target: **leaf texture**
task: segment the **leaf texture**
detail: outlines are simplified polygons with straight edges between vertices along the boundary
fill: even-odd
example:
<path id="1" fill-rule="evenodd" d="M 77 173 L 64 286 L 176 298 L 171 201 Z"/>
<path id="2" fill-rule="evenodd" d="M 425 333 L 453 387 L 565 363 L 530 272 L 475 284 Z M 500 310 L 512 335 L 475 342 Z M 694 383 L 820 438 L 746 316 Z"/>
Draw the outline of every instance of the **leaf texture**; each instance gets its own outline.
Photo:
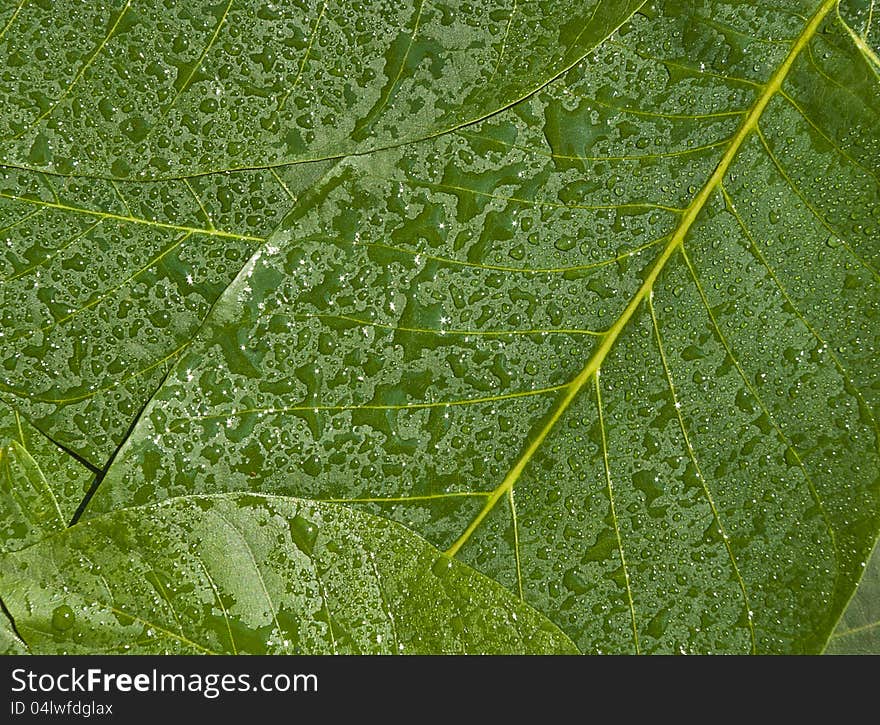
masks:
<path id="1" fill-rule="evenodd" d="M 66 528 L 93 481 L 95 472 L 61 449 L 32 426 L 15 410 L 0 403 L 0 533 L 0 552 L 22 548 L 36 542 L 49 533 Z"/>
<path id="2" fill-rule="evenodd" d="M 489 114 L 521 98 L 577 62 L 643 4 L 643 0 L 501 0 L 485 3 L 368 0 L 358 3 L 305 0 L 270 5 L 252 0 L 170 3 L 153 0 L 117 0 L 101 4 L 72 0 L 48 3 L 24 3 L 0 16 L 2 65 L 15 82 L 0 91 L 0 163 L 65 174 L 147 178 L 165 178 L 232 169 L 264 167 L 366 151 L 441 133 Z"/>
<path id="3" fill-rule="evenodd" d="M 33 650 L 55 653 L 369 653 L 572 653 L 575 647 L 554 625 L 493 582 L 441 553 L 398 524 L 336 505 L 244 494 L 184 498 L 93 519 L 3 559 L 0 581 L 18 629 Z"/>
<path id="4" fill-rule="evenodd" d="M 880 73 L 871 0 L 794 0 L 779 6 L 748 0 L 469 4 L 243 5 L 224 2 L 160 9 L 159 4 L 22 4 L 0 12 L 0 51 L 7 57 L 0 136 L 0 227 L 6 244 L 0 263 L 0 397 L 24 432 L 7 434 L 3 525 L 10 534 L 0 569 L 0 593 L 31 651 L 294 652 L 814 652 L 869 648 L 873 568 L 850 604 L 880 527 L 877 336 L 880 221 Z M 95 497 L 77 503 L 78 468 L 100 470 Z M 63 532 L 71 508 L 84 518 Z"/>
<path id="5" fill-rule="evenodd" d="M 0 655 L 18 655 L 27 654 L 28 650 L 23 641 L 18 638 L 4 614 L 0 619 Z"/>
<path id="6" fill-rule="evenodd" d="M 23 3 L 0 17 L 0 54 L 5 55 L 8 83 L 0 93 L 0 229 L 7 241 L 0 264 L 0 324 L 12 333 L 0 336 L 0 394 L 44 432 L 99 468 L 104 467 L 175 357 L 185 348 L 218 296 L 303 190 L 332 164 L 285 164 L 397 144 L 442 132 L 495 111 L 527 95 L 576 62 L 624 22 L 643 3 L 630 0 L 505 3 L 489 8 L 455 2 L 435 7 L 420 1 L 393 6 L 379 1 L 339 7 L 324 0 L 275 6 L 245 2 L 167 4 L 120 1 L 102 5 L 81 2 Z M 161 183 L 131 184 L 118 179 L 169 178 Z"/>
<path id="7" fill-rule="evenodd" d="M 0 395 L 42 431 L 98 468 L 103 468 L 175 357 L 186 347 L 221 292 L 282 219 L 296 197 L 330 166 L 324 162 L 264 171 L 248 171 L 163 182 L 137 184 L 102 180 L 58 177 L 12 169 L 0 173 L 0 225 L 6 242 L 0 260 L 0 326 L 0 358 L 3 362 Z"/>
<path id="8" fill-rule="evenodd" d="M 860 584 L 827 645 L 825 652 L 829 654 L 880 654 L 880 578 L 880 544 L 874 548 Z"/>
<path id="9" fill-rule="evenodd" d="M 342 161 L 305 197 L 217 302 L 199 338 L 175 367 L 120 452 L 90 509 L 94 513 L 201 491 L 245 489 L 346 503 L 399 521 L 501 583 L 557 623 L 584 652 L 808 652 L 821 650 L 855 586 L 877 532 L 877 313 L 878 105 L 876 68 L 832 0 L 775 7 L 743 2 L 653 3 L 588 59 L 538 94 L 478 124 L 427 142 Z"/>

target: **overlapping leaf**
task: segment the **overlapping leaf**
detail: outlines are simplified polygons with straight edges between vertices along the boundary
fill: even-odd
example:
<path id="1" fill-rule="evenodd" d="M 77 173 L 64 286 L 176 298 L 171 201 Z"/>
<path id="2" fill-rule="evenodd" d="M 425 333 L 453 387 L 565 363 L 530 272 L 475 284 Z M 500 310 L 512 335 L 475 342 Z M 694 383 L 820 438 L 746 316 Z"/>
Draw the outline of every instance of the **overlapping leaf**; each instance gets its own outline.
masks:
<path id="1" fill-rule="evenodd" d="M 863 577 L 838 626 L 829 641 L 825 652 L 831 654 L 880 654 L 880 589 L 880 545 L 876 545 L 872 554 Z"/>
<path id="2" fill-rule="evenodd" d="M 295 197 L 325 171 L 329 164 L 280 165 L 290 162 L 391 145 L 456 127 L 523 97 L 575 62 L 622 23 L 642 4 L 633 0 L 501 4 L 490 8 L 455 2 L 435 7 L 425 4 L 299 2 L 273 6 L 262 3 L 118 2 L 98 5 L 86 2 L 22 3 L 0 14 L 0 48 L 5 70 L 0 91 L 0 228 L 6 245 L 0 263 L 0 359 L 4 362 L 0 393 L 43 431 L 99 468 L 104 466 L 175 356 L 186 346 L 218 295 L 291 206 Z M 111 177 L 180 177 L 164 183 L 138 184 L 63 176 L 84 174 Z M 250 171 L 192 176 L 243 167 Z"/>
<path id="3" fill-rule="evenodd" d="M 177 512 L 156 527 L 187 526 L 192 513 L 180 496 L 248 492 L 312 499 L 288 506 L 350 506 L 372 526 L 391 518 L 488 576 L 559 625 L 581 651 L 820 651 L 852 593 L 878 529 L 877 324 L 880 71 L 871 38 L 872 3 L 802 0 L 775 8 L 754 1 L 649 2 L 615 37 L 538 94 L 480 122 L 417 144 L 397 147 L 394 112 L 360 116 L 378 135 L 342 150 L 396 147 L 299 172 L 295 208 L 266 243 L 231 223 L 217 248 L 234 250 L 194 315 L 130 368 L 137 373 L 157 360 L 155 375 L 111 413 L 103 402 L 87 421 L 71 407 L 27 408 L 31 417 L 98 461 L 107 455 L 175 355 L 182 355 L 120 450 L 79 527 L 6 559 L 41 574 L 28 586 L 21 574 L 12 586 L 12 616 L 40 628 L 75 574 L 71 558 L 132 505 Z M 77 599 L 82 649 L 113 646 L 93 628 L 107 612 Z M 160 615 L 173 633 L 160 589 L 151 579 L 124 610 Z M 260 619 L 262 641 L 282 642 L 287 628 L 250 606 L 248 630 Z M 198 228 L 220 229 L 191 180 L 184 180 Z M 149 283 L 136 298 L 136 309 L 161 316 L 161 284 Z M 188 601 L 214 602 L 205 581 L 175 571 L 195 587 Z M 38 192 L 44 208 L 76 214 L 49 187 Z M 196 631 L 220 611 L 216 603 L 184 619 Z M 27 373 L 6 391 L 34 407 Z M 130 540 L 118 546 L 151 557 L 159 544 Z M 389 529 L 412 549 L 435 551 L 395 525 Z M 32 642 L 54 649 L 68 647 L 56 630 Z M 210 139 L 194 150 L 197 164 L 217 159 Z M 27 349 L 13 345 L 6 360 L 27 360 Z M 120 198 L 166 187 L 133 185 Z M 263 502 L 253 516 L 281 521 Z M 330 630 L 312 622 L 303 642 Z M 110 214 L 114 221 L 136 224 L 130 211 Z M 47 352 L 34 347 L 30 365 L 40 365 Z M 95 577 L 84 572 L 82 590 L 92 592 Z M 140 327 L 124 322 L 120 333 L 137 336 Z M 251 259 L 222 294 L 246 253 Z M 50 178 L 24 172 L 34 186 Z M 231 637 L 206 646 L 228 650 Z M 185 190 L 177 188 L 171 220 Z M 94 359 L 72 348 L 74 361 Z M 117 370 L 98 367 L 109 382 Z M 161 160 L 144 174 L 163 173 Z"/>
<path id="4" fill-rule="evenodd" d="M 190 341 L 220 293 L 280 221 L 298 193 L 319 177 L 329 164 L 317 163 L 273 170 L 219 174 L 174 181 L 139 184 L 76 178 L 67 179 L 7 168 L 0 176 L 0 226 L 5 244 L 0 261 L 0 361 L 0 395 L 49 436 L 100 468 L 104 466 L 176 355 Z"/>
<path id="5" fill-rule="evenodd" d="M 495 583 L 456 561 L 446 558 L 399 524 L 334 505 L 242 494 L 186 498 L 97 518 L 4 559 L 0 582 L 20 633 L 35 651 L 58 653 L 372 653 L 572 653 L 575 647 L 556 627 Z"/>
<path id="6" fill-rule="evenodd" d="M 96 511 L 198 491 L 243 488 L 342 501 L 397 519 L 505 584 L 560 625 L 583 651 L 813 651 L 821 648 L 854 586 L 877 531 L 876 327 L 877 75 L 830 2 L 782 9 L 714 2 L 701 9 L 672 2 L 637 20 L 558 83 L 501 115 L 436 141 L 346 161 L 306 198 L 217 304 L 201 339 L 175 369 L 124 448 L 94 502 Z"/>
<path id="7" fill-rule="evenodd" d="M 30 425 L 17 411 L 0 403 L 0 505 L 0 552 L 19 549 L 34 543 L 49 533 L 66 528 L 93 482 L 95 472 L 72 457 Z"/>

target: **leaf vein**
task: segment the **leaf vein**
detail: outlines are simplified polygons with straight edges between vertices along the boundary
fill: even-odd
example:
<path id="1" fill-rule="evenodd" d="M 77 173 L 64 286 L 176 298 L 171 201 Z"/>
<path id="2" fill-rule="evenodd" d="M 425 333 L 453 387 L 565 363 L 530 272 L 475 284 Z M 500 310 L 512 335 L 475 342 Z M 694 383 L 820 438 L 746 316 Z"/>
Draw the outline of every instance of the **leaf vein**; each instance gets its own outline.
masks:
<path id="1" fill-rule="evenodd" d="M 419 186 L 434 190 L 449 191 L 456 193 L 464 193 L 515 203 L 531 206 L 567 209 L 601 210 L 642 209 L 648 210 L 655 209 L 667 211 L 677 214 L 683 213 L 684 209 L 661 204 L 645 202 L 637 202 L 618 204 L 585 205 L 577 204 L 569 204 L 539 200 L 533 200 L 510 196 L 505 196 L 454 185 L 415 179 L 406 179 L 406 183 L 415 186 Z M 398 180 L 375 176 L 375 178 L 390 182 L 397 182 Z"/>
<path id="2" fill-rule="evenodd" d="M 827 231 L 840 241 L 842 245 L 856 261 L 866 269 L 880 282 L 880 274 L 870 264 L 854 251 L 844 236 L 839 233 L 809 201 L 785 169 L 776 155 L 772 150 L 759 126 L 756 130 L 761 143 L 769 157 L 783 179 L 812 215 Z"/>
<path id="3" fill-rule="evenodd" d="M 855 379 L 844 366 L 835 352 L 832 344 L 827 341 L 809 321 L 783 285 L 779 275 L 770 264 L 758 246 L 756 240 L 741 215 L 736 208 L 733 199 L 722 185 L 721 190 L 728 207 L 736 220 L 748 242 L 747 246 L 752 254 L 765 267 L 774 283 L 784 299 L 811 334 L 824 348 L 841 374 L 853 387 L 854 392 L 868 413 L 873 424 L 876 437 L 880 445 L 880 429 L 872 408 L 863 397 L 861 392 L 856 385 Z"/>
<path id="4" fill-rule="evenodd" d="M 697 476 L 707 500 L 733 569 L 744 602 L 750 634 L 751 646 L 751 654 L 757 654 L 757 641 L 750 601 L 745 582 L 734 554 L 730 538 L 721 520 L 719 510 L 697 458 L 688 433 L 681 409 L 682 405 L 677 395 L 670 368 L 666 356 L 653 303 L 653 295 L 648 295 L 648 305 L 656 341 L 670 394 L 677 419 L 689 456 L 696 470 Z"/>
<path id="5" fill-rule="evenodd" d="M 727 145 L 733 138 L 729 137 L 717 141 L 682 150 L 652 154 L 638 154 L 611 156 L 586 156 L 554 153 L 546 150 L 499 140 L 492 137 L 460 130 L 456 132 L 459 136 L 476 140 L 486 143 L 502 146 L 553 159 L 588 162 L 633 161 L 654 160 L 692 155 Z"/>
<path id="6" fill-rule="evenodd" d="M 825 506 L 811 477 L 806 469 L 801 457 L 790 438 L 786 435 L 754 386 L 749 380 L 726 337 L 722 331 L 707 299 L 703 286 L 689 257 L 685 252 L 683 256 L 698 293 L 699 297 L 714 331 L 737 371 L 740 378 L 767 417 L 782 442 L 791 450 L 809 488 L 811 495 L 818 507 L 828 530 L 835 556 L 835 563 L 839 565 L 842 560 L 838 546 L 836 533 L 833 527 Z"/>
<path id="7" fill-rule="evenodd" d="M 818 30 L 828 13 L 836 6 L 837 0 L 823 0 L 791 48 L 788 55 L 773 74 L 747 114 L 725 153 L 710 177 L 693 198 L 668 242 L 654 262 L 641 285 L 619 317 L 602 338 L 579 374 L 567 384 L 543 426 L 522 452 L 482 509 L 448 550 L 447 554 L 454 557 L 510 487 L 514 486 L 546 438 L 584 386 L 599 369 L 618 338 L 653 287 L 655 282 L 671 257 L 680 249 L 693 224 L 716 189 L 722 181 L 745 140 L 757 129 L 758 122 L 770 102 L 779 90 L 798 56 Z"/>
<path id="8" fill-rule="evenodd" d="M 526 336 L 558 334 L 597 336 L 601 336 L 605 333 L 586 329 L 550 328 L 515 330 L 480 330 L 419 328 L 387 324 L 346 315 L 338 314 L 304 314 L 292 314 L 293 319 L 330 319 L 349 322 L 365 326 L 374 327 L 395 331 L 444 336 Z"/>
<path id="9" fill-rule="evenodd" d="M 520 549 L 519 532 L 513 489 L 508 489 L 508 500 L 510 512 L 513 537 L 516 574 L 519 598 L 524 602 L 523 584 Z"/>
<path id="10" fill-rule="evenodd" d="M 305 405 L 276 407 L 239 409 L 223 413 L 187 417 L 186 422 L 236 417 L 249 414 L 277 414 L 301 412 L 338 412 L 364 410 L 414 410 L 482 404 L 520 398 L 537 396 L 560 391 L 567 388 L 570 384 L 561 384 L 532 390 L 509 393 L 492 396 L 446 401 L 403 404 L 374 404 L 352 405 Z M 169 432 L 178 429 L 181 424 L 176 424 L 169 427 Z"/>
<path id="11" fill-rule="evenodd" d="M 15 139 L 21 138 L 26 132 L 54 113 L 63 100 L 68 96 L 87 70 L 93 63 L 112 38 L 123 18 L 130 8 L 132 0 L 126 0 L 125 4 L 115 19 L 106 35 L 97 47 L 81 66 L 68 86 L 46 111 L 42 113 L 23 130 L 14 136 Z"/>
<path id="12" fill-rule="evenodd" d="M 601 438 L 604 470 L 612 520 L 614 526 L 624 579 L 632 628 L 633 641 L 636 654 L 641 654 L 634 600 L 624 549 L 614 497 L 607 443 L 607 435 L 602 402 L 599 370 L 597 370 L 594 381 Z"/>
<path id="13" fill-rule="evenodd" d="M 244 550 L 250 559 L 260 584 L 262 591 L 269 606 L 269 611 L 275 626 L 278 637 L 281 638 L 283 631 L 277 618 L 277 608 L 270 595 L 268 590 L 261 570 L 258 564 L 252 548 L 249 542 L 242 531 L 231 521 L 218 511 L 212 510 L 212 515 L 219 519 L 230 529 L 234 532 L 244 547 Z"/>
<path id="14" fill-rule="evenodd" d="M 104 219 L 111 219 L 115 221 L 124 222 L 171 230 L 218 237 L 264 242 L 266 237 L 246 235 L 220 230 L 214 230 L 206 228 L 199 228 L 162 222 L 89 209 L 73 206 L 66 204 L 19 196 L 0 192 L 1 198 L 51 209 L 56 209 L 67 212 L 83 214 Z"/>
<path id="15" fill-rule="evenodd" d="M 796 101 L 796 100 L 783 89 L 780 91 L 780 95 L 793 106 L 802 117 L 823 139 L 827 143 L 843 158 L 854 165 L 860 168 L 875 179 L 875 181 L 880 185 L 880 178 L 877 173 L 852 157 L 823 130 L 807 113 Z"/>
<path id="16" fill-rule="evenodd" d="M 312 49 L 318 33 L 319 28 L 327 10 L 328 0 L 324 0 L 322 6 L 309 37 L 306 49 L 299 67 L 297 75 L 290 89 L 284 95 L 278 107 L 279 111 L 283 110 L 289 97 L 295 90 L 298 86 L 302 78 L 306 64 L 311 54 Z"/>
<path id="17" fill-rule="evenodd" d="M 20 1 L 14 10 L 10 18 L 0 32 L 0 40 L 4 37 L 6 33 L 14 23 L 24 6 L 29 0 L 20 0 Z"/>
<path id="18" fill-rule="evenodd" d="M 187 91 L 195 76 L 209 52 L 214 45 L 226 21 L 234 0 L 227 0 L 227 3 L 219 20 L 216 25 L 212 34 L 198 59 L 193 65 L 191 70 L 179 89 L 175 94 L 168 105 L 162 110 L 157 120 L 153 124 L 143 140 L 144 141 L 150 138 L 159 127 L 159 124 L 165 120 L 182 95 Z"/>
<path id="19" fill-rule="evenodd" d="M 9 338 L 10 342 L 37 332 L 44 333 L 49 331 L 97 305 L 109 298 L 112 294 L 130 283 L 180 246 L 192 234 L 186 233 L 177 238 L 167 247 L 145 265 L 117 285 L 110 288 L 105 292 L 99 295 L 83 306 L 72 311 L 49 324 L 36 330 L 31 329 L 18 331 Z"/>
<path id="20" fill-rule="evenodd" d="M 498 271 L 522 274 L 567 274 L 587 271 L 612 265 L 660 244 L 668 239 L 668 234 L 620 254 L 615 257 L 591 263 L 561 267 L 535 268 L 498 265 L 478 263 L 434 255 L 382 243 L 372 242 L 357 242 L 355 246 L 375 248 L 399 253 L 417 258 L 435 261 L 442 264 L 476 269 L 492 272 Z"/>
<path id="21" fill-rule="evenodd" d="M 230 644 L 233 654 L 238 655 L 238 649 L 232 631 L 230 617 L 221 596 L 217 586 L 207 567 L 200 557 L 194 556 L 195 560 L 201 568 L 211 588 L 224 616 L 224 620 L 227 628 Z"/>

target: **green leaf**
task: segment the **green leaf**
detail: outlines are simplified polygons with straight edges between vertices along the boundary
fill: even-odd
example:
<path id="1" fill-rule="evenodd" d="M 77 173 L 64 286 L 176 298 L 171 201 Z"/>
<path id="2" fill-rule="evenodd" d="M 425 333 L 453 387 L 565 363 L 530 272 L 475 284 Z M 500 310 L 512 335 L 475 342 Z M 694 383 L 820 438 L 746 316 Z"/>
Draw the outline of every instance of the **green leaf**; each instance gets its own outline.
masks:
<path id="1" fill-rule="evenodd" d="M 269 8 L 263 3 L 190 3 L 171 13 L 158 1 L 70 7 L 67 3 L 23 3 L 0 14 L 0 54 L 17 79 L 0 94 L 0 229 L 7 237 L 0 268 L 0 324 L 12 333 L 0 335 L 0 394 L 48 435 L 99 468 L 104 467 L 173 360 L 188 343 L 219 294 L 301 193 L 332 164 L 282 164 L 400 143 L 458 126 L 521 98 L 579 60 L 632 14 L 642 0 L 601 0 L 520 5 L 514 0 L 491 10 L 457 2 L 434 8 L 417 1 L 402 4 L 393 11 L 373 4 L 340 10 L 322 1 Z M 141 178 L 180 177 L 149 185 L 75 177 L 94 175 Z M 245 167 L 235 173 L 201 174 Z"/>
<path id="2" fill-rule="evenodd" d="M 0 260 L 0 362 L 0 395 L 47 435 L 100 469 L 104 467 L 175 357 L 184 349 L 222 291 L 278 224 L 297 196 L 331 166 L 326 162 L 271 170 L 235 172 L 173 181 L 140 184 L 90 179 L 66 179 L 14 169 L 0 170 L 0 228 L 6 241 Z"/>
<path id="3" fill-rule="evenodd" d="M 816 652 L 822 649 L 855 587 L 877 533 L 880 490 L 876 417 L 880 167 L 878 76 L 865 31 L 851 29 L 833 1 L 802 0 L 777 7 L 755 2 L 670 2 L 649 5 L 588 60 L 528 100 L 473 126 L 426 142 L 342 161 L 316 185 L 216 303 L 196 341 L 173 369 L 120 451 L 86 515 L 192 493 L 243 489 L 344 503 L 400 522 L 504 585 L 559 625 L 583 652 Z"/>
<path id="4" fill-rule="evenodd" d="M 29 651 L 26 646 L 13 630 L 10 623 L 4 613 L 0 617 L 0 655 L 16 655 L 25 654 Z"/>
<path id="5" fill-rule="evenodd" d="M 364 151 L 431 136 L 485 116 L 520 99 L 578 61 L 642 5 L 644 0 L 558 0 L 526 3 L 509 0 L 488 5 L 453 1 L 437 4 L 417 0 L 395 3 L 331 3 L 327 0 L 300 0 L 269 5 L 255 0 L 192 1 L 171 8 L 159 0 L 115 0 L 109 3 L 31 2 L 8 8 L 0 17 L 0 63 L 15 73 L 0 95 L 0 163 L 61 173 L 144 178 L 162 178 L 229 169 L 262 167 Z"/>
<path id="6" fill-rule="evenodd" d="M 336 505 L 246 494 L 184 498 L 98 517 L 1 560 L 0 584 L 17 628 L 33 651 L 57 653 L 468 653 L 572 653 L 574 646 L 554 625 L 490 580 L 444 555 L 398 524 Z"/>
<path id="7" fill-rule="evenodd" d="M 33 543 L 49 533 L 64 529 L 72 519 L 81 500 L 91 486 L 95 473 L 46 438 L 11 408 L 0 403 L 0 533 L 0 552 L 22 548 Z"/>
<path id="8" fill-rule="evenodd" d="M 825 652 L 829 654 L 880 654 L 880 543 L 875 548 L 868 562 L 861 582 L 827 645 Z"/>
<path id="9" fill-rule="evenodd" d="M 3 520 L 5 534 L 3 548 L 7 550 L 20 548 L 33 542 L 31 538 L 35 534 L 38 539 L 51 532 L 63 530 L 68 524 L 61 509 L 41 470 L 25 448 L 14 439 L 4 448 L 0 450 L 0 494 L 4 503 Z"/>

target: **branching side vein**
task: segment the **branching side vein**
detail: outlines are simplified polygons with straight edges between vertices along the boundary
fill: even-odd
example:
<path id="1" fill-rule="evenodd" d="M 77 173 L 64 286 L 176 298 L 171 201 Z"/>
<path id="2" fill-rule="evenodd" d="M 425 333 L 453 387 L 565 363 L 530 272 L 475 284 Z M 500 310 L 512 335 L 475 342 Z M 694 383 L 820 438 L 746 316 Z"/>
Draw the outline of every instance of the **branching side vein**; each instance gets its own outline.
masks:
<path id="1" fill-rule="evenodd" d="M 681 247 L 692 226 L 713 194 L 719 187 L 733 161 L 746 140 L 757 128 L 759 121 L 771 100 L 779 92 L 795 61 L 811 40 L 828 14 L 837 6 L 838 0 L 823 0 L 794 43 L 785 59 L 763 87 L 711 176 L 684 211 L 678 225 L 654 263 L 641 286 L 631 299 L 620 316 L 601 339 L 581 372 L 566 385 L 546 421 L 487 500 L 485 505 L 446 553 L 454 557 L 497 504 L 516 483 L 537 451 L 584 387 L 598 370 L 635 313 L 652 290 L 657 279 L 667 263 Z"/>

